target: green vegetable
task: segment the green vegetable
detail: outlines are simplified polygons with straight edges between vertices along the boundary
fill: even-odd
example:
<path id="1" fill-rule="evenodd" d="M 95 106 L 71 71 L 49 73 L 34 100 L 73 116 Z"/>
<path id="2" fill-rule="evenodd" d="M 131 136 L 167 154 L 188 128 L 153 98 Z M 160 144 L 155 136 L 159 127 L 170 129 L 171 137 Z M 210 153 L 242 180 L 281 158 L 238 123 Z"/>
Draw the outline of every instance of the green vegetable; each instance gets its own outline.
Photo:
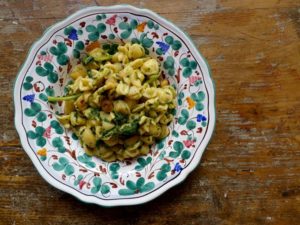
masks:
<path id="1" fill-rule="evenodd" d="M 160 75 L 158 74 L 156 75 L 151 75 L 147 81 L 144 83 L 151 83 L 159 78 Z"/>
<path id="2" fill-rule="evenodd" d="M 107 53 L 111 55 L 115 54 L 118 50 L 118 46 L 120 45 L 114 43 L 114 44 L 109 45 L 111 44 L 105 44 L 103 45 L 103 49 L 107 51 Z"/>
<path id="3" fill-rule="evenodd" d="M 139 126 L 138 121 L 134 121 L 131 123 L 127 123 L 122 125 L 119 129 L 119 131 L 120 135 L 129 136 L 136 134 L 138 131 Z"/>
<path id="4" fill-rule="evenodd" d="M 97 48 L 88 53 L 91 58 L 92 56 L 94 60 L 98 62 L 107 61 L 105 60 L 109 60 L 113 57 L 106 52 L 99 48 Z"/>
<path id="5" fill-rule="evenodd" d="M 83 64 L 86 65 L 94 60 L 95 59 L 91 56 L 87 56 L 89 55 L 85 56 L 82 60 Z"/>
<path id="6" fill-rule="evenodd" d="M 117 112 L 113 113 L 115 114 L 115 118 L 114 120 L 117 125 L 119 125 L 123 124 L 127 122 L 127 116 Z"/>
<path id="7" fill-rule="evenodd" d="M 76 95 L 62 96 L 48 96 L 48 102 L 63 101 L 67 101 L 76 99 L 82 94 L 74 94 Z"/>
<path id="8" fill-rule="evenodd" d="M 107 140 L 111 138 L 113 136 L 118 133 L 118 131 L 117 127 L 115 127 L 109 130 L 105 130 L 107 131 L 102 132 L 101 137 L 102 140 Z"/>
<path id="9" fill-rule="evenodd" d="M 86 117 L 89 119 L 99 119 L 99 110 L 95 108 L 89 108 L 85 110 L 84 109 L 83 113 L 85 116 Z"/>

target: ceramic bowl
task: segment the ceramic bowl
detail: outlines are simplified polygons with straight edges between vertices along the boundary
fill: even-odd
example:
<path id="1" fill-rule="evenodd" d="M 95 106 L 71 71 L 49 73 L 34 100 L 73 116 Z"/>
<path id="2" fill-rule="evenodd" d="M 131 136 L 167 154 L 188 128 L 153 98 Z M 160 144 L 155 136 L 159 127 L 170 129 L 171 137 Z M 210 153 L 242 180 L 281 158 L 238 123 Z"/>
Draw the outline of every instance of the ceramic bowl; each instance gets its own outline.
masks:
<path id="1" fill-rule="evenodd" d="M 85 202 L 98 204 L 104 206 L 133 205 L 147 202 L 157 197 L 173 186 L 183 181 L 192 170 L 197 166 L 206 147 L 212 135 L 215 123 L 215 95 L 213 82 L 210 76 L 210 71 L 206 62 L 188 36 L 173 24 L 150 10 L 137 8 L 127 5 L 119 5 L 110 7 L 92 7 L 81 10 L 49 28 L 31 48 L 26 60 L 17 77 L 14 92 L 15 114 L 15 124 L 23 147 L 42 177 L 53 186 L 72 195 Z M 84 52 L 85 46 L 96 40 L 105 43 L 124 43 L 129 42 L 140 43 L 150 55 L 161 61 L 161 68 L 164 75 L 176 89 L 178 106 L 174 113 L 175 118 L 169 127 L 170 135 L 162 141 L 152 147 L 150 153 L 146 156 L 131 160 L 109 163 L 85 154 L 76 136 L 64 128 L 56 119 L 55 114 L 61 111 L 61 104 L 48 104 L 47 96 L 64 95 L 64 87 L 68 81 L 68 73 L 79 61 Z"/>

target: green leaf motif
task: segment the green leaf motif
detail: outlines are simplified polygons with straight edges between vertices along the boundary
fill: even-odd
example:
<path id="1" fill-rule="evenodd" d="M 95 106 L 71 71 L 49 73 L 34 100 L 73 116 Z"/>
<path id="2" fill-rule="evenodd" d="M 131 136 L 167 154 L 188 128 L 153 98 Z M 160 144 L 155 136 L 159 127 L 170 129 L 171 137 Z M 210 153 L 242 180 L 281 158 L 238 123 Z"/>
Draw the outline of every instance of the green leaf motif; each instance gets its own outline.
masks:
<path id="1" fill-rule="evenodd" d="M 154 24 L 152 20 L 148 20 L 147 25 L 151 30 L 154 26 Z"/>
<path id="2" fill-rule="evenodd" d="M 193 69 L 196 69 L 197 67 L 197 63 L 195 61 L 191 61 L 190 63 L 190 67 Z"/>
<path id="3" fill-rule="evenodd" d="M 29 76 L 28 75 L 25 79 L 26 82 L 32 82 L 33 81 L 33 77 Z"/>
<path id="4" fill-rule="evenodd" d="M 47 119 L 47 115 L 43 112 L 39 112 L 39 114 L 37 116 L 37 121 L 39 122 L 43 122 Z"/>
<path id="5" fill-rule="evenodd" d="M 172 36 L 167 36 L 165 39 L 166 43 L 169 43 L 167 44 L 172 45 L 174 40 Z"/>
<path id="6" fill-rule="evenodd" d="M 183 109 L 181 112 L 181 114 L 184 118 L 188 119 L 186 118 L 189 118 L 189 111 L 187 109 Z"/>
<path id="7" fill-rule="evenodd" d="M 39 95 L 39 99 L 41 99 L 43 101 L 48 101 L 47 95 L 43 94 L 45 93 L 40 93 Z"/>
<path id="8" fill-rule="evenodd" d="M 145 159 L 141 157 L 137 159 L 137 161 L 139 165 L 138 164 L 135 168 L 135 170 L 140 171 L 144 169 L 145 167 L 146 166 L 151 163 L 152 159 L 151 157 L 147 157 L 147 159 Z"/>
<path id="9" fill-rule="evenodd" d="M 64 129 L 60 126 L 59 127 L 55 129 L 55 132 L 58 134 L 63 134 L 64 133 Z"/>
<path id="10" fill-rule="evenodd" d="M 179 117 L 178 119 L 178 123 L 181 125 L 184 125 L 186 123 L 187 119 L 188 118 L 183 117 Z"/>
<path id="11" fill-rule="evenodd" d="M 115 39 L 115 35 L 111 33 L 112 34 L 109 34 L 108 38 L 111 40 Z"/>
<path id="12" fill-rule="evenodd" d="M 87 26 L 86 27 L 86 31 L 89 32 L 94 32 L 98 29 L 93 25 L 89 25 Z"/>
<path id="13" fill-rule="evenodd" d="M 35 128 L 36 134 L 40 136 L 42 136 L 44 134 L 45 130 L 46 129 L 40 126 L 39 126 Z"/>
<path id="14" fill-rule="evenodd" d="M 103 23 L 99 23 L 97 26 L 97 30 L 100 34 L 104 32 L 105 32 L 106 28 L 106 25 Z"/>
<path id="15" fill-rule="evenodd" d="M 159 49 L 156 49 L 156 54 L 158 55 L 162 55 L 163 53 L 162 49 L 161 48 L 157 48 Z"/>
<path id="16" fill-rule="evenodd" d="M 128 27 L 130 27 L 128 23 L 124 22 L 120 22 L 122 23 L 119 23 L 119 28 L 123 30 L 126 30 L 130 28 Z"/>
<path id="17" fill-rule="evenodd" d="M 119 170 L 120 168 L 120 167 L 119 163 L 113 163 L 109 166 L 109 170 L 115 172 Z"/>
<path id="18" fill-rule="evenodd" d="M 140 192 L 143 193 L 151 191 L 155 186 L 154 182 L 150 182 L 144 185 L 140 188 Z"/>
<path id="19" fill-rule="evenodd" d="M 134 183 L 133 181 L 129 180 L 126 182 L 126 185 L 127 189 L 120 189 L 118 192 L 119 194 L 124 196 L 131 195 L 138 193 L 142 193 L 151 191 L 155 186 L 156 185 L 152 182 L 149 182 L 145 184 L 145 179 L 142 177 L 141 177 Z"/>
<path id="20" fill-rule="evenodd" d="M 54 96 L 55 95 L 55 91 L 52 89 L 54 88 L 48 87 L 45 89 L 46 94 L 49 96 Z"/>
<path id="21" fill-rule="evenodd" d="M 61 54 L 60 49 L 59 51 L 56 47 L 52 46 L 49 50 L 51 54 L 55 55 L 56 56 L 60 55 Z"/>
<path id="22" fill-rule="evenodd" d="M 58 80 L 58 74 L 54 72 L 53 72 L 49 73 L 49 75 L 47 76 L 47 80 L 51 83 L 56 83 Z M 63 56 L 65 56 L 64 54 Z M 61 65 L 63 65 L 62 63 Z M 67 60 L 68 62 L 68 59 Z"/>
<path id="23" fill-rule="evenodd" d="M 58 50 L 59 48 L 60 53 L 64 54 L 65 53 L 67 52 L 67 47 L 65 43 L 63 42 L 59 42 L 57 45 Z"/>
<path id="24" fill-rule="evenodd" d="M 83 163 L 86 164 L 84 165 L 90 168 L 94 168 L 96 165 L 95 163 L 91 161 L 92 158 L 85 153 L 84 154 L 78 157 L 78 160 Z"/>
<path id="25" fill-rule="evenodd" d="M 122 39 L 127 39 L 131 34 L 131 32 L 127 30 L 126 30 L 122 32 L 120 36 L 121 36 Z"/>
<path id="26" fill-rule="evenodd" d="M 73 57 L 78 59 L 79 57 L 80 59 L 80 53 L 77 49 L 73 49 Z"/>
<path id="27" fill-rule="evenodd" d="M 54 68 L 53 65 L 48 62 L 45 62 L 44 67 L 46 70 L 50 72 L 51 70 L 52 72 Z"/>
<path id="28" fill-rule="evenodd" d="M 69 35 L 74 28 L 71 26 L 68 27 L 64 29 L 64 33 L 65 35 Z"/>
<path id="29" fill-rule="evenodd" d="M 142 42 L 143 47 L 148 48 L 150 48 L 153 44 L 154 42 L 150 39 L 146 37 L 142 40 L 141 44 Z"/>
<path id="30" fill-rule="evenodd" d="M 68 159 L 64 157 L 60 157 L 59 159 L 59 163 L 63 165 L 67 165 L 69 162 L 69 160 Z"/>
<path id="31" fill-rule="evenodd" d="M 138 188 L 138 189 L 142 187 L 144 185 L 145 181 L 146 180 L 142 177 L 141 177 L 137 180 L 136 184 L 136 188 Z"/>
<path id="32" fill-rule="evenodd" d="M 196 122 L 192 120 L 188 121 L 186 125 L 187 129 L 192 130 L 196 127 Z"/>
<path id="33" fill-rule="evenodd" d="M 109 193 L 110 191 L 110 187 L 107 185 L 102 185 L 100 190 L 101 194 L 104 194 L 102 195 Z"/>
<path id="34" fill-rule="evenodd" d="M 159 171 L 156 176 L 157 180 L 162 181 L 167 177 L 167 174 L 165 172 L 161 171 Z"/>
<path id="35" fill-rule="evenodd" d="M 24 110 L 24 114 L 28 117 L 32 117 L 36 115 L 36 112 L 33 110 L 29 108 L 27 108 Z"/>
<path id="36" fill-rule="evenodd" d="M 69 61 L 69 57 L 66 55 L 62 54 L 57 57 L 57 62 L 61 65 L 67 65 L 68 61 Z M 49 78 L 48 80 L 50 81 Z M 52 82 L 52 79 L 51 80 Z"/>
<path id="37" fill-rule="evenodd" d="M 188 67 L 189 65 L 189 60 L 186 58 L 184 58 L 180 60 L 180 64 L 185 67 Z"/>
<path id="38" fill-rule="evenodd" d="M 28 131 L 27 134 L 28 138 L 33 139 L 35 139 L 37 137 L 36 133 L 32 131 Z"/>
<path id="39" fill-rule="evenodd" d="M 44 69 L 43 67 L 39 66 L 35 68 L 37 69 L 35 70 L 38 75 L 43 76 L 47 76 L 49 73 L 49 71 Z"/>
<path id="40" fill-rule="evenodd" d="M 83 50 L 84 48 L 84 43 L 81 41 L 77 41 L 75 45 L 75 48 L 78 50 Z"/>
<path id="41" fill-rule="evenodd" d="M 183 150 L 184 146 L 182 143 L 183 142 L 175 141 L 173 145 L 174 150 L 178 152 L 181 152 Z"/>
<path id="42" fill-rule="evenodd" d="M 44 147 L 46 143 L 46 139 L 43 137 L 38 137 L 36 140 L 36 142 L 37 146 L 42 147 Z"/>
<path id="43" fill-rule="evenodd" d="M 38 103 L 34 102 L 32 103 L 31 104 L 31 109 L 35 111 L 36 112 L 40 112 L 41 110 L 41 105 Z"/>
<path id="44" fill-rule="evenodd" d="M 135 183 L 133 181 L 129 180 L 126 182 L 126 187 L 131 190 L 136 190 L 136 188 L 137 188 Z"/>
<path id="45" fill-rule="evenodd" d="M 123 196 L 127 196 L 135 194 L 135 190 L 125 189 L 121 189 L 118 191 L 119 195 Z"/>
<path id="46" fill-rule="evenodd" d="M 63 142 L 61 138 L 60 137 L 56 137 L 52 140 L 52 144 L 53 146 L 59 148 L 57 147 L 62 147 L 63 146 Z"/>
<path id="47" fill-rule="evenodd" d="M 181 155 L 181 158 L 185 160 L 189 159 L 191 155 L 191 152 L 187 150 L 184 150 Z"/>
<path id="48" fill-rule="evenodd" d="M 95 41 L 99 39 L 99 32 L 94 32 L 92 33 L 91 33 L 88 35 L 88 39 L 91 41 Z"/>
<path id="49" fill-rule="evenodd" d="M 173 136 L 175 137 L 179 137 L 179 135 L 177 131 L 173 130 L 172 133 Z"/>
<path id="50" fill-rule="evenodd" d="M 75 171 L 73 166 L 69 164 L 69 165 L 66 166 L 64 170 L 64 173 L 68 176 L 72 175 L 74 172 Z"/>
<path id="51" fill-rule="evenodd" d="M 181 42 L 177 40 L 175 40 L 171 46 L 174 51 L 175 49 L 175 51 L 180 49 L 182 46 Z"/>
<path id="52" fill-rule="evenodd" d="M 32 89 L 33 85 L 32 84 L 28 82 L 24 82 L 23 84 L 23 88 L 26 90 L 28 90 Z"/>
<path id="53" fill-rule="evenodd" d="M 55 162 L 52 166 L 54 170 L 58 171 L 62 171 L 65 167 L 65 165 L 61 165 L 61 164 L 56 162 L 56 164 Z"/>
<path id="54" fill-rule="evenodd" d="M 130 25 L 132 29 L 135 29 L 136 28 L 138 24 L 137 20 L 133 19 L 132 21 L 131 19 Z"/>
<path id="55" fill-rule="evenodd" d="M 197 109 L 195 110 L 202 111 L 204 109 L 204 105 L 201 103 L 197 103 L 195 107 Z"/>
<path id="56" fill-rule="evenodd" d="M 185 78 L 186 78 L 190 77 L 192 73 L 192 69 L 189 67 L 187 67 L 183 69 L 183 73 L 182 73 Z"/>
<path id="57" fill-rule="evenodd" d="M 55 129 L 60 126 L 59 122 L 55 120 L 53 120 L 50 122 L 50 126 Z"/>
<path id="58" fill-rule="evenodd" d="M 172 56 L 168 56 L 165 61 L 164 60 L 163 67 L 166 69 L 173 68 L 174 66 L 175 61 L 174 60 Z"/>

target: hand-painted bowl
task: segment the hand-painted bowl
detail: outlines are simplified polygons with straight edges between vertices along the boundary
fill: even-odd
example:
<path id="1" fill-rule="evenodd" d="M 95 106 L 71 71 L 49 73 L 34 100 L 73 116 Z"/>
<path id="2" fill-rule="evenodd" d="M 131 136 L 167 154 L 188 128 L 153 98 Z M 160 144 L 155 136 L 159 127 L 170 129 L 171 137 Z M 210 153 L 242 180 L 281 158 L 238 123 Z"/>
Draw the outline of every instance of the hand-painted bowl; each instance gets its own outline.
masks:
<path id="1" fill-rule="evenodd" d="M 206 62 L 190 39 L 186 34 L 173 24 L 149 10 L 136 8 L 128 5 L 120 5 L 109 7 L 92 7 L 81 10 L 49 28 L 43 35 L 32 47 L 23 66 L 20 71 L 16 80 L 14 92 L 15 114 L 15 123 L 22 145 L 43 178 L 56 188 L 71 194 L 85 202 L 98 204 L 104 206 L 133 205 L 147 202 L 157 197 L 173 186 L 183 181 L 187 176 L 199 163 L 202 155 L 212 135 L 215 124 L 215 94 L 213 82 L 210 76 L 210 71 Z M 151 56 L 156 57 L 161 61 L 161 68 L 164 74 L 177 91 L 177 100 L 178 104 L 173 122 L 170 126 L 170 135 L 162 141 L 153 146 L 149 155 L 132 160 L 109 163 L 85 154 L 76 136 L 64 128 L 56 119 L 55 114 L 61 111 L 61 105 L 47 103 L 47 96 L 64 95 L 64 87 L 68 81 L 68 73 L 79 61 L 87 45 L 96 40 L 105 43 L 120 43 L 132 42 L 141 44 Z"/>

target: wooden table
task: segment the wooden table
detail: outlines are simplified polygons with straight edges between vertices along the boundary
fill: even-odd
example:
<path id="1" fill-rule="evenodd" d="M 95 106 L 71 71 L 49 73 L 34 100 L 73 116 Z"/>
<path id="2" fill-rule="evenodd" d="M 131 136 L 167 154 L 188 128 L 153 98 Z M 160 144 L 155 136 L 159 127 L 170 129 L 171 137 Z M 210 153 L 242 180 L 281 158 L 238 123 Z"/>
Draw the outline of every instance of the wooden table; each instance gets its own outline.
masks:
<path id="1" fill-rule="evenodd" d="M 286 225 L 300 224 L 300 0 L 199 0 L 189 1 L 177 0 L 143 1 L 133 0 L 125 2 L 153 10 L 175 23 L 189 34 L 208 61 L 212 69 L 217 91 L 217 123 L 214 136 L 203 157 L 201 165 L 181 184 L 149 203 L 140 206 L 107 208 L 82 203 L 70 195 L 55 189 L 43 180 L 20 145 L 13 123 L 14 114 L 12 93 L 15 77 L 33 41 L 37 39 L 47 27 L 79 9 L 96 4 L 106 5 L 122 3 L 114 0 L 92 1 L 88 0 L 74 1 L 53 1 L 43 0 L 37 1 L 5 0 L 0 2 L 0 118 L 1 126 L 0 149 L 0 224 L 52 224 L 90 224 L 173 224 L 217 225 L 222 224 L 282 224 Z"/>

